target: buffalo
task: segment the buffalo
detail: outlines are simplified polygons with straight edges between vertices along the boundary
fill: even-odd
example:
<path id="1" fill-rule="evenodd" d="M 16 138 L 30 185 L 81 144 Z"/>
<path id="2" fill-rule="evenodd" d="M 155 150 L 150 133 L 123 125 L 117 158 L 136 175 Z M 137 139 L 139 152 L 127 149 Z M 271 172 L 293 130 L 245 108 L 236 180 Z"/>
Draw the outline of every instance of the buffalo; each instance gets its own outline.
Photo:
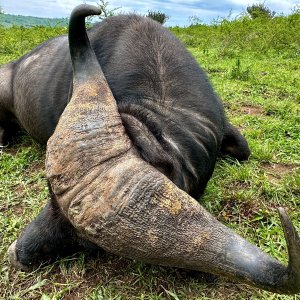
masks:
<path id="1" fill-rule="evenodd" d="M 212 173 L 219 153 L 228 154 L 240 160 L 248 159 L 250 152 L 246 140 L 225 118 L 223 108 L 204 73 L 180 42 L 167 30 L 152 20 L 134 15 L 112 17 L 94 27 L 86 33 L 84 17 L 101 13 L 98 8 L 88 5 L 81 5 L 74 9 L 70 18 L 68 38 L 63 36 L 49 40 L 15 62 L 1 67 L 0 120 L 4 140 L 14 133 L 10 130 L 21 126 L 40 143 L 47 143 L 46 170 L 51 199 L 39 215 L 9 248 L 9 258 L 14 266 L 27 270 L 50 258 L 62 255 L 78 245 L 100 248 L 113 253 L 151 263 L 198 270 L 229 277 L 274 292 L 292 294 L 300 291 L 300 238 L 283 208 L 278 209 L 284 230 L 289 252 L 289 266 L 285 267 L 212 217 L 195 199 L 200 197 Z"/>

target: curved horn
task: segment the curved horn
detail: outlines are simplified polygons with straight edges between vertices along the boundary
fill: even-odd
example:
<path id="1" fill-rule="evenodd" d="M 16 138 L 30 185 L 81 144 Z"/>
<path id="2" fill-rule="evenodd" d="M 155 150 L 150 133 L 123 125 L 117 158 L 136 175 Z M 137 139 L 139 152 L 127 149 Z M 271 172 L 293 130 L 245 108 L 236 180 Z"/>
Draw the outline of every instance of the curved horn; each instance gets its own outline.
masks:
<path id="1" fill-rule="evenodd" d="M 161 173 L 141 159 L 127 136 L 117 109 L 117 105 L 100 68 L 93 58 L 93 53 L 86 38 L 83 43 L 76 44 L 76 40 L 70 41 L 70 47 L 77 46 L 76 51 L 71 51 L 74 69 L 74 93 L 60 120 L 55 132 L 48 142 L 46 164 L 46 172 L 62 211 L 77 230 L 78 234 L 108 251 L 124 256 L 152 263 L 193 269 L 226 276 L 274 292 L 290 294 L 300 292 L 300 238 L 283 209 L 279 210 L 289 250 L 290 262 L 287 268 L 219 222 L 192 198 L 177 187 Z M 73 36 L 73 27 L 82 26 L 80 33 L 84 31 L 83 17 L 95 11 L 91 6 L 82 6 L 73 12 L 70 25 L 70 36 Z M 86 62 L 86 57 L 91 58 L 91 62 Z"/>
<path id="2" fill-rule="evenodd" d="M 92 15 L 101 15 L 101 9 L 97 7 L 90 5 L 83 4 L 76 7 L 72 12 L 70 17 L 69 26 L 69 33 L 68 35 L 70 52 L 72 60 L 72 64 L 73 68 L 74 76 L 73 80 L 84 80 L 95 73 L 99 75 L 103 73 L 102 72 L 98 65 L 97 59 L 95 54 L 91 47 L 86 31 L 85 26 L 85 17 Z"/>

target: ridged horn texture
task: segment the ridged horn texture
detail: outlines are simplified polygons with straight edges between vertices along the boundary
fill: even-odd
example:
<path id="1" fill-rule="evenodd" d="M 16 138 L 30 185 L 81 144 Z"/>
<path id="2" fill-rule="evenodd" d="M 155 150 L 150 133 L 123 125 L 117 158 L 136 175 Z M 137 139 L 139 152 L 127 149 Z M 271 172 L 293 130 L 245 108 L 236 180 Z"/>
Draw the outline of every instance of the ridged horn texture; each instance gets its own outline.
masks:
<path id="1" fill-rule="evenodd" d="M 98 9 L 88 5 L 81 5 L 73 11 L 70 24 L 70 46 L 74 69 L 74 85 L 73 96 L 61 117 L 55 132 L 48 142 L 46 164 L 46 172 L 63 213 L 75 227 L 79 235 L 112 253 L 156 264 L 186 268 L 222 275 L 274 292 L 292 294 L 300 291 L 300 239 L 283 208 L 279 210 L 288 246 L 290 263 L 287 268 L 219 222 L 192 198 L 176 186 L 166 177 L 139 157 L 138 153 L 127 136 L 117 109 L 117 105 L 89 43 L 85 30 L 84 17 L 91 14 L 99 13 Z M 83 36 L 79 41 L 73 37 L 79 32 Z"/>

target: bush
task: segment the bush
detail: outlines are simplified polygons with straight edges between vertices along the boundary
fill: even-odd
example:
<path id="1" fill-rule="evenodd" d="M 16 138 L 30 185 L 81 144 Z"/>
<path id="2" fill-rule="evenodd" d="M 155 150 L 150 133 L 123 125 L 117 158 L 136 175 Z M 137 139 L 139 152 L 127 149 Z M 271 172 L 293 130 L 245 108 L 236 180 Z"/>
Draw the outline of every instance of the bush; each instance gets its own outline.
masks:
<path id="1" fill-rule="evenodd" d="M 297 11 L 287 16 L 278 16 L 271 18 L 258 18 L 252 19 L 249 15 L 244 15 L 234 20 L 220 19 L 216 21 L 211 25 L 202 24 L 192 25 L 186 28 L 175 27 L 171 29 L 188 47 L 197 47 L 201 51 L 206 50 L 216 53 L 218 57 L 242 58 L 247 48 L 247 55 L 261 56 L 270 55 L 268 56 L 279 55 L 287 57 L 299 57 L 300 49 L 300 42 L 299 38 L 300 26 L 300 13 Z"/>
<path id="2" fill-rule="evenodd" d="M 260 3 L 258 4 L 254 4 L 250 6 L 248 6 L 246 10 L 252 19 L 261 18 L 272 18 L 275 16 L 276 12 L 272 11 L 267 7 L 266 7 L 264 3 Z"/>
<path id="3" fill-rule="evenodd" d="M 230 79 L 246 81 L 249 80 L 252 74 L 250 66 L 245 67 L 247 68 L 242 68 L 240 59 L 237 59 L 236 64 L 231 70 L 228 75 L 228 76 Z"/>
<path id="4" fill-rule="evenodd" d="M 169 15 L 168 17 L 165 13 L 158 11 L 148 11 L 147 17 L 148 17 L 162 24 L 163 24 L 169 19 Z"/>

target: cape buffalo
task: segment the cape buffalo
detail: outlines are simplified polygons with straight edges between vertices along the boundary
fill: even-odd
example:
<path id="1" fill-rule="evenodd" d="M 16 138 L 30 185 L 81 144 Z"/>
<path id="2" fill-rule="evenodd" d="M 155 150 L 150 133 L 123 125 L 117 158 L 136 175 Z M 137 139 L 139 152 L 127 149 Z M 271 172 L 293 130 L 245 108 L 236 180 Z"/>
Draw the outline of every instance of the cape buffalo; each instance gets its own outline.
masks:
<path id="1" fill-rule="evenodd" d="M 194 199 L 200 196 L 213 170 L 219 150 L 240 159 L 247 159 L 250 153 L 246 141 L 225 119 L 222 106 L 212 89 L 204 73 L 176 38 L 155 22 L 138 16 L 121 16 L 109 19 L 91 29 L 88 37 L 85 30 L 84 17 L 101 12 L 91 5 L 82 5 L 74 9 L 70 19 L 69 32 L 69 42 L 73 71 L 73 84 L 66 37 L 60 37 L 46 42 L 13 64 L 3 67 L 1 76 L 11 75 L 2 92 L 2 115 L 11 117 L 2 120 L 4 131 L 10 122 L 18 122 L 37 140 L 45 142 L 53 132 L 47 144 L 46 171 L 51 193 L 51 200 L 41 213 L 25 230 L 19 239 L 12 244 L 9 250 L 10 261 L 16 266 L 25 269 L 50 256 L 56 255 L 78 243 L 86 243 L 120 255 L 154 263 L 205 271 L 233 278 L 277 293 L 296 293 L 300 291 L 300 239 L 284 210 L 279 210 L 289 249 L 289 266 L 285 267 L 217 221 Z M 25 112 L 31 106 L 30 115 Z M 60 115 L 60 119 L 53 133 L 54 128 Z"/>

